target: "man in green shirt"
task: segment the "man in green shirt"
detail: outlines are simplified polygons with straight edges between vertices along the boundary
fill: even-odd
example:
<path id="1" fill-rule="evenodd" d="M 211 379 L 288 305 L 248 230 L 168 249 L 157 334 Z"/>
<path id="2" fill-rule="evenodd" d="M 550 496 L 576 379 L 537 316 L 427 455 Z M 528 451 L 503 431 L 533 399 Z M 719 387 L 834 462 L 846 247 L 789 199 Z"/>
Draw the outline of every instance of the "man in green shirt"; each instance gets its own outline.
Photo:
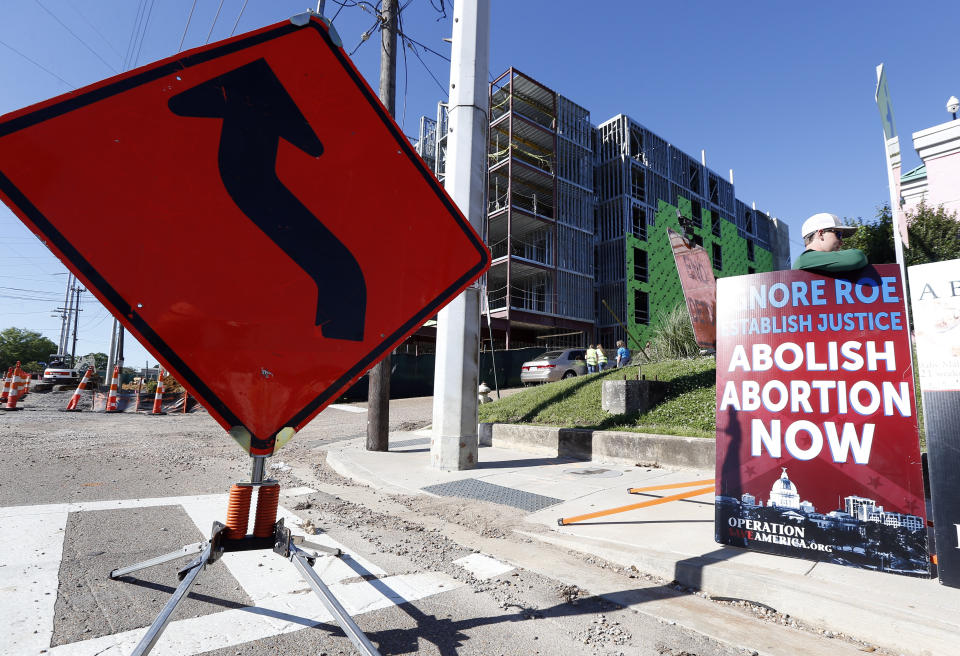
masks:
<path id="1" fill-rule="evenodd" d="M 817 273 L 836 273 L 856 270 L 868 265 L 866 255 L 860 249 L 851 249 L 841 250 L 843 237 L 852 235 L 858 229 L 854 226 L 843 226 L 838 217 L 828 213 L 818 213 L 807 219 L 801 228 L 806 250 L 794 261 L 793 269 L 806 270 Z"/>

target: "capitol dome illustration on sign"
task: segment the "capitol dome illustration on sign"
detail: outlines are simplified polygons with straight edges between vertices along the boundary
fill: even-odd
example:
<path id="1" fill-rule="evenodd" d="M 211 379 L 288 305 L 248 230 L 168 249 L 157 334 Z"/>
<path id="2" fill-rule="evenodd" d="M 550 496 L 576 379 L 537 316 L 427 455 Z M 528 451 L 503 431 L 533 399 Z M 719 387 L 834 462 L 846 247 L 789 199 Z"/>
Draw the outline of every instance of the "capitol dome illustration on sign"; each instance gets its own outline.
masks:
<path id="1" fill-rule="evenodd" d="M 787 474 L 787 468 L 783 466 L 781 477 L 775 481 L 771 489 L 768 502 L 768 506 L 775 506 L 783 508 L 800 509 L 800 497 L 795 485 L 789 478 Z"/>

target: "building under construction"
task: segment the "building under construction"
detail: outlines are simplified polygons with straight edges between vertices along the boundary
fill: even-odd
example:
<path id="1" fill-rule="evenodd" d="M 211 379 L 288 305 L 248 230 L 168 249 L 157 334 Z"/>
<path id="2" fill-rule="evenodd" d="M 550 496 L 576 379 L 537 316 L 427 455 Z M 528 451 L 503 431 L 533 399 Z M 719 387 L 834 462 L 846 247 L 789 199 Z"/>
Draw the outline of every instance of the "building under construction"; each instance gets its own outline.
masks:
<path id="1" fill-rule="evenodd" d="M 621 114 L 593 127 L 588 110 L 512 67 L 490 84 L 490 106 L 487 243 L 494 259 L 486 279 L 488 315 L 497 348 L 580 346 L 598 341 L 608 348 L 621 338 L 635 345 L 648 341 L 659 317 L 684 301 L 666 229 L 684 232 L 712 256 L 715 276 L 738 275 L 789 267 L 787 225 L 736 199 L 732 180 L 719 175 L 629 117 Z M 442 181 L 447 132 L 445 106 L 439 105 L 437 120 L 421 119 L 418 150 Z"/>

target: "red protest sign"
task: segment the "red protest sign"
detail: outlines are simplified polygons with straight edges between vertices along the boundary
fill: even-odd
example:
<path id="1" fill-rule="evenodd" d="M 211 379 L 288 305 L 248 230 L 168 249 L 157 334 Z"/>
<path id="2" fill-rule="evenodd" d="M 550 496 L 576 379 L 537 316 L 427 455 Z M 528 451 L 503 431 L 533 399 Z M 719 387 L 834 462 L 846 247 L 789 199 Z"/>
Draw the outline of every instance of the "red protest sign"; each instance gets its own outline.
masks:
<path id="1" fill-rule="evenodd" d="M 667 231 L 697 344 L 702 348 L 712 350 L 716 348 L 716 280 L 713 273 L 711 260 L 702 246 L 692 244 L 680 234 L 668 228 Z"/>
<path id="2" fill-rule="evenodd" d="M 910 346 L 903 306 L 903 287 L 896 264 L 866 268 L 847 277 L 830 278 L 800 271 L 784 271 L 718 280 L 717 415 L 717 466 L 716 541 L 778 554 L 915 575 L 928 575 L 924 502 Z"/>
<path id="3" fill-rule="evenodd" d="M 277 441 L 302 427 L 339 393 L 473 281 L 490 264 L 488 251 L 318 18 L 301 25 L 285 22 L 172 57 L 0 118 L 0 197 L 252 455 L 270 455 Z"/>

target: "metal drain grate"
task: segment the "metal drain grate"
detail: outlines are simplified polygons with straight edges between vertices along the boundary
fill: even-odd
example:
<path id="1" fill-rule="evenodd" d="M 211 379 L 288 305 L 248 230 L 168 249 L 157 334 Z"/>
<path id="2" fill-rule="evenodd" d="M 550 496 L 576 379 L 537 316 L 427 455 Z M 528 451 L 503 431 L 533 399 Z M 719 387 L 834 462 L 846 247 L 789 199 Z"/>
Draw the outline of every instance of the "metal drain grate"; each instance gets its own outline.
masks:
<path id="1" fill-rule="evenodd" d="M 488 483 L 475 479 L 469 478 L 451 482 L 429 486 L 421 489 L 427 492 L 442 496 L 476 499 L 513 507 L 531 512 L 537 511 L 562 502 L 562 499 L 554 498 L 527 492 L 512 488 Z"/>
<path id="2" fill-rule="evenodd" d="M 393 441 L 389 442 L 389 448 L 396 448 L 412 446 L 429 445 L 431 441 L 431 438 L 417 438 L 415 439 Z"/>

